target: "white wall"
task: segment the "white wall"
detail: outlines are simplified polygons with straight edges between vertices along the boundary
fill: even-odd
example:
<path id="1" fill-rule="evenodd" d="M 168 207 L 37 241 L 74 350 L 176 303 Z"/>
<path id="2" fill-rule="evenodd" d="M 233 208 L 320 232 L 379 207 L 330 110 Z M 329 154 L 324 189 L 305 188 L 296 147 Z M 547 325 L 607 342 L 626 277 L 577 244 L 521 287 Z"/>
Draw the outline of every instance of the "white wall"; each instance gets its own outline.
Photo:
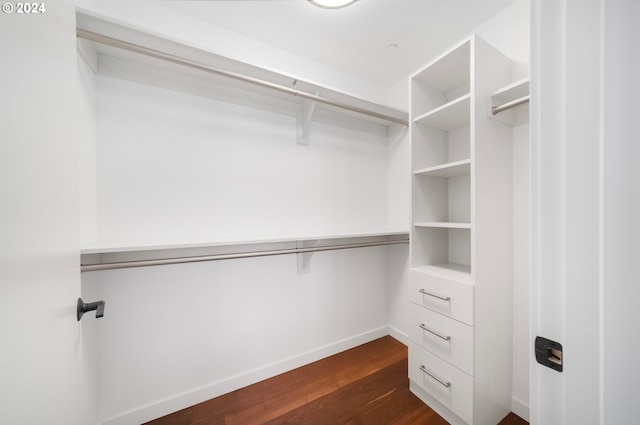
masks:
<path id="1" fill-rule="evenodd" d="M 309 145 L 296 145 L 296 119 L 289 116 L 99 75 L 96 79 L 98 140 L 98 243 L 103 244 L 188 240 L 252 239 L 272 236 L 385 230 L 387 226 L 387 134 L 384 126 L 372 125 L 365 131 L 311 122 Z"/>
<path id="2" fill-rule="evenodd" d="M 312 122 L 308 146 L 296 144 L 295 119 L 288 116 L 96 74 L 98 244 L 119 245 L 186 240 L 256 239 L 261 236 L 379 230 L 387 229 L 387 129 L 378 125 L 359 126 L 357 130 Z M 296 256 L 290 256 L 83 274 L 85 291 L 94 291 L 108 303 L 108 314 L 100 321 L 100 417 L 109 424 L 147 421 L 388 333 L 387 306 L 388 254 L 396 248 L 368 249 L 313 254 L 309 274 L 297 274 Z"/>
<path id="3" fill-rule="evenodd" d="M 403 230 L 408 232 L 410 227 L 410 205 L 411 199 L 410 176 L 411 171 L 410 160 L 410 136 L 408 127 L 392 126 L 390 130 L 387 157 L 388 177 L 387 200 L 388 222 L 391 229 Z M 409 246 L 396 246 L 389 250 L 389 261 L 387 295 L 388 322 L 391 334 L 397 339 L 408 345 L 408 317 L 406 313 L 407 303 L 408 280 L 407 273 L 409 266 Z M 387 89 L 387 103 L 401 109 L 408 109 L 409 101 L 409 80 L 407 76 Z"/>
<path id="4" fill-rule="evenodd" d="M 512 74 L 513 81 L 517 81 L 530 75 L 531 52 L 530 47 L 530 0 L 518 0 L 487 21 L 476 30 L 476 33 L 506 55 L 513 61 Z"/>
<path id="5" fill-rule="evenodd" d="M 79 111 L 78 122 L 83 123 L 83 131 L 78 145 L 79 167 L 79 218 L 80 238 L 81 246 L 97 242 L 97 189 L 96 122 L 95 87 L 94 71 L 97 66 L 97 55 L 85 46 L 83 42 L 79 40 L 77 61 L 78 65 L 78 75 L 81 86 L 80 101 L 82 102 Z"/>
<path id="6" fill-rule="evenodd" d="M 410 179 L 410 150 L 411 146 L 408 127 L 395 125 L 390 127 L 388 149 L 387 153 L 388 181 L 387 210 L 389 227 L 393 229 L 403 229 L 408 231 L 410 224 L 410 204 L 411 200 Z M 387 100 L 389 104 L 401 109 L 408 110 L 409 100 L 409 83 L 408 77 L 402 79 L 389 88 Z"/>
<path id="7" fill-rule="evenodd" d="M 514 206 L 513 227 L 513 256 L 514 260 L 513 273 L 513 377 L 512 396 L 512 411 L 528 421 L 529 417 L 530 395 L 530 359 L 532 347 L 529 332 L 530 327 L 531 249 L 531 179 L 530 130 L 529 124 L 524 124 L 512 128 L 513 158 L 513 202 Z"/>
<path id="8" fill-rule="evenodd" d="M 100 371 L 101 417 L 107 424 L 140 423 L 222 394 L 369 340 L 387 334 L 386 310 L 387 247 L 315 253 L 311 260 L 311 272 L 297 275 L 297 261 L 294 255 L 87 273 L 83 275 L 84 284 L 98 288 L 99 296 L 107 300 L 108 309 L 101 323 L 100 348 L 102 361 Z"/>
<path id="9" fill-rule="evenodd" d="M 411 200 L 410 179 L 410 136 L 408 127 L 394 126 L 390 128 L 387 156 L 387 218 L 390 228 L 409 232 L 410 224 L 410 204 Z M 406 313 L 408 284 L 407 272 L 409 267 L 409 245 L 400 245 L 389 249 L 387 288 L 387 318 L 391 333 L 395 338 L 408 344 L 408 317 Z M 409 87 L 408 78 L 404 78 L 389 88 L 387 95 L 387 103 L 401 109 L 408 109 L 409 101 Z"/>

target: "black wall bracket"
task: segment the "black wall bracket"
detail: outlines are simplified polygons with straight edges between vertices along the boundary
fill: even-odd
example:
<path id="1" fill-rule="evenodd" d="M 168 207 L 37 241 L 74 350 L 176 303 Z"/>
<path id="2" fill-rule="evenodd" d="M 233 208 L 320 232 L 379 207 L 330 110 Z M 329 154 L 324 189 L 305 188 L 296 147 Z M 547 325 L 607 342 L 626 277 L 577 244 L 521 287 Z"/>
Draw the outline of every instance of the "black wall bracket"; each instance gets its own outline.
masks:
<path id="1" fill-rule="evenodd" d="M 535 354 L 537 362 L 559 372 L 563 372 L 563 357 L 562 346 L 560 343 L 538 336 L 535 340 Z"/>
<path id="2" fill-rule="evenodd" d="M 100 301 L 89 303 L 84 303 L 82 299 L 78 297 L 77 304 L 77 320 L 80 321 L 84 313 L 91 311 L 96 311 L 96 318 L 100 318 L 104 316 L 105 301 Z"/>

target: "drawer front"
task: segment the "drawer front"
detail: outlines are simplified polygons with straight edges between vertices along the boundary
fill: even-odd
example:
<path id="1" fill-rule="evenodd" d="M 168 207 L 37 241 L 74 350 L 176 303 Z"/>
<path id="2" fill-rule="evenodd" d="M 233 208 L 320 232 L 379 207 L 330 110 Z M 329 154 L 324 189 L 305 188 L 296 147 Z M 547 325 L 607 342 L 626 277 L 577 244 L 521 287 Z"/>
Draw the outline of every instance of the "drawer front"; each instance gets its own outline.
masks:
<path id="1" fill-rule="evenodd" d="M 470 326 L 412 303 L 409 303 L 409 337 L 414 342 L 472 376 L 474 375 L 474 328 Z"/>
<path id="2" fill-rule="evenodd" d="M 472 425 L 473 415 L 473 378 L 414 343 L 410 341 L 409 350 L 409 378 L 466 422 Z"/>
<path id="3" fill-rule="evenodd" d="M 409 300 L 417 304 L 470 325 L 474 325 L 474 305 L 473 301 L 474 293 L 474 289 L 473 285 L 466 283 L 448 279 L 413 270 L 409 270 Z"/>

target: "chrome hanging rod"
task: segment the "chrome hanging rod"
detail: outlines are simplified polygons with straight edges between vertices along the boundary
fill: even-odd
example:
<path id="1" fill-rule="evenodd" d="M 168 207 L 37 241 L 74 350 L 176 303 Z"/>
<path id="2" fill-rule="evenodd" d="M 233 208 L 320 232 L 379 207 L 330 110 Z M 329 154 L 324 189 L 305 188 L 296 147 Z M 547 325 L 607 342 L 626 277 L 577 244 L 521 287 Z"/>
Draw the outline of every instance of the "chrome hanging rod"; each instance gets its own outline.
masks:
<path id="1" fill-rule="evenodd" d="M 194 61 L 156 50 L 107 36 L 79 28 L 76 31 L 77 37 L 102 44 L 122 49 L 180 65 L 223 76 L 248 83 L 268 88 L 317 102 L 358 113 L 401 125 L 408 126 L 407 120 L 380 113 L 340 102 L 335 101 L 313 94 L 300 91 L 295 88 L 291 88 L 237 73 L 213 67 Z"/>
<path id="2" fill-rule="evenodd" d="M 531 96 L 527 95 L 522 97 L 506 103 L 498 106 L 493 106 L 491 109 L 492 114 L 495 115 L 499 113 L 522 104 L 529 102 Z"/>
<path id="3" fill-rule="evenodd" d="M 189 263 L 236 259 L 268 256 L 306 253 L 326 251 L 359 248 L 408 243 L 409 239 L 396 240 L 360 243 L 301 248 L 236 253 L 201 256 L 171 258 L 151 260 L 145 260 L 96 264 L 85 264 L 81 265 L 81 272 L 98 271 L 127 268 L 164 265 Z"/>

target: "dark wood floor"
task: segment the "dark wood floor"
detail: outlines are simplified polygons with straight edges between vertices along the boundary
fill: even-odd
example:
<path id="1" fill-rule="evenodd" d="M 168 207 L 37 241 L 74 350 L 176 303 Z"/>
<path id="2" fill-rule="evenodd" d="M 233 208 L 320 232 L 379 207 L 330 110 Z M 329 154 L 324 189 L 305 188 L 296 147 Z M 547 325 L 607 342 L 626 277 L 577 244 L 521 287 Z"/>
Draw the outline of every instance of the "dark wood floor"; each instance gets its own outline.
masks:
<path id="1" fill-rule="evenodd" d="M 409 391 L 407 373 L 407 347 L 390 337 L 385 337 L 283 374 L 152 421 L 147 425 L 281 425 L 285 424 L 324 425 L 447 425 L 446 421 L 425 405 Z M 498 425 L 527 425 L 526 421 L 511 413 Z"/>

